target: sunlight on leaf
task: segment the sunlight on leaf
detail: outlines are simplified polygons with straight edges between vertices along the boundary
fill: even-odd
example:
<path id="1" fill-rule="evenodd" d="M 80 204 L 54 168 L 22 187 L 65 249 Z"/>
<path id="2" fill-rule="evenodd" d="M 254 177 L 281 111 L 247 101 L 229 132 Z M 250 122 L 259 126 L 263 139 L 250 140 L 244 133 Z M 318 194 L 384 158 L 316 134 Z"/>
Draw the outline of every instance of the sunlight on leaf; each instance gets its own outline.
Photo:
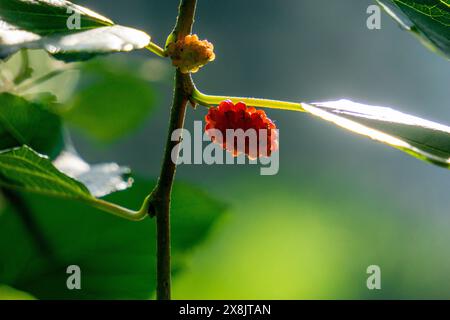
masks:
<path id="1" fill-rule="evenodd" d="M 26 146 L 0 152 L 0 184 L 4 186 L 28 192 L 41 194 L 61 198 L 77 200 L 94 205 L 98 204 L 95 196 L 104 196 L 112 192 L 124 190 L 130 187 L 133 182 L 130 178 L 123 178 L 129 174 L 128 168 L 121 167 L 113 163 L 95 165 L 91 166 L 85 162 L 74 153 L 64 152 L 56 159 L 54 164 L 45 156 L 39 154 Z"/>
<path id="2" fill-rule="evenodd" d="M 67 61 L 85 60 L 99 54 L 114 52 L 126 52 L 144 48 L 150 43 L 151 39 L 146 33 L 132 28 L 116 25 L 110 20 L 90 10 L 63 0 L 56 0 L 52 1 L 44 0 L 29 1 L 25 0 L 1 0 L 0 5 L 0 57 L 4 58 L 23 48 L 34 49 L 44 49 L 59 59 Z M 80 16 L 79 25 L 70 26 L 71 18 Z"/>
<path id="3" fill-rule="evenodd" d="M 111 20 L 103 16 L 88 9 L 65 0 L 2 0 L 0 3 L 0 16 L 2 20 L 15 25 L 19 28 L 41 35 L 47 35 L 57 33 L 68 33 L 72 32 L 68 27 L 68 22 L 69 18 L 79 16 L 80 20 L 80 26 L 83 30 L 96 28 L 104 26 L 109 26 L 114 24 Z"/>
<path id="4" fill-rule="evenodd" d="M 356 103 L 346 100 L 318 103 L 302 104 L 303 108 L 308 112 L 322 119 L 333 123 L 341 127 L 351 131 L 368 137 L 372 139 L 392 146 L 410 154 L 418 158 L 446 168 L 450 168 L 450 127 L 399 112 L 389 108 L 372 106 Z"/>
<path id="5" fill-rule="evenodd" d="M 92 195 L 96 197 L 102 197 L 111 193 L 128 189 L 132 184 L 132 179 L 130 178 L 123 179 L 130 174 L 130 169 L 126 167 L 122 167 L 115 163 L 110 163 L 91 165 L 86 162 L 73 151 L 63 151 L 53 163 L 55 167 L 67 175 L 83 183 L 89 190 Z"/>
<path id="6" fill-rule="evenodd" d="M 53 166 L 51 162 L 48 158 L 37 153 L 26 146 L 5 151 L 0 153 L 0 184 L 9 187 L 34 193 L 45 194 L 66 198 L 90 200 L 92 197 L 86 187 L 79 182 L 65 175 Z"/>

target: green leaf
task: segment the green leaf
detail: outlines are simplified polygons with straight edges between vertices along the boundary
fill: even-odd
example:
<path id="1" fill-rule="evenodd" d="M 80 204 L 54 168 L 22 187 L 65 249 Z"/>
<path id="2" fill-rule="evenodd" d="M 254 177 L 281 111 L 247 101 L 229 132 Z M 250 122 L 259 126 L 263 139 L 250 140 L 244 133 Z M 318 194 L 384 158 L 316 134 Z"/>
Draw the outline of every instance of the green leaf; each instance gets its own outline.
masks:
<path id="1" fill-rule="evenodd" d="M 331 102 L 302 104 L 302 107 L 308 112 L 322 119 L 333 123 L 341 127 L 351 131 L 368 137 L 374 140 L 390 145 L 418 158 L 446 168 L 450 168 L 450 127 L 425 120 L 396 111 L 390 108 L 365 105 L 346 100 L 342 100 Z"/>
<path id="2" fill-rule="evenodd" d="M 147 219 L 141 222 L 132 222 L 121 220 L 80 204 L 37 196 L 25 195 L 28 205 L 34 209 L 34 216 L 43 234 L 53 246 L 55 259 L 50 261 L 39 255 L 35 245 L 24 231 L 17 214 L 8 209 L 0 217 L 0 282 L 28 292 L 40 299 L 148 299 L 154 294 L 156 283 L 155 225 L 153 220 Z M 185 184 L 175 184 L 172 205 L 173 239 L 172 243 L 174 268 L 177 273 L 187 265 L 188 253 L 205 239 L 217 219 L 223 214 L 225 206 L 200 190 Z M 137 178 L 135 187 L 126 191 L 108 196 L 107 200 L 133 206 L 139 204 L 154 184 Z M 66 270 L 69 265 L 78 265 L 81 269 L 81 290 L 68 290 L 66 286 L 67 275 Z M 14 238 L 14 251 L 9 245 Z"/>
<path id="3" fill-rule="evenodd" d="M 35 152 L 27 146 L 22 147 L 0 152 L 0 184 L 4 186 L 17 189 L 41 194 L 45 194 L 68 199 L 87 200 L 91 200 L 92 197 L 87 188 L 79 182 L 65 175 L 55 168 L 48 158 Z"/>
<path id="4" fill-rule="evenodd" d="M 63 146 L 63 140 L 61 130 L 61 122 L 59 117 L 53 113 L 49 112 L 43 104 L 31 102 L 9 93 L 0 93 L 0 150 L 7 149 L 24 145 L 29 145 L 34 149 L 41 153 L 47 154 L 53 157 L 57 155 Z"/>
<path id="5" fill-rule="evenodd" d="M 15 289 L 8 286 L 2 285 L 0 283 L 0 301 L 3 300 L 33 300 L 36 299 L 29 294 Z"/>
<path id="6" fill-rule="evenodd" d="M 123 175 L 128 173 L 128 169 L 121 167 L 114 163 L 90 166 L 77 156 L 66 151 L 62 153 L 62 156 L 55 160 L 55 164 L 62 169 L 56 168 L 48 158 L 37 153 L 27 146 L 0 152 L 0 185 L 7 188 L 71 200 L 76 200 L 128 220 L 139 221 L 146 217 L 148 210 L 148 202 L 146 197 L 138 211 L 132 210 L 94 197 L 95 195 L 100 196 L 131 187 L 133 180 L 129 178 L 124 179 Z M 70 176 L 59 170 L 65 170 Z M 86 185 L 78 181 L 86 182 Z"/>
<path id="7" fill-rule="evenodd" d="M 416 35 L 429 47 L 436 51 L 443 53 L 448 58 L 450 58 L 450 0 L 377 0 L 389 14 L 405 28 Z"/>
<path id="8" fill-rule="evenodd" d="M 95 59 L 80 65 L 80 79 L 74 94 L 57 112 L 69 123 L 80 129 L 86 134 L 101 142 L 111 142 L 126 135 L 144 122 L 150 113 L 156 106 L 156 95 L 152 84 L 139 73 L 139 66 L 144 66 L 144 63 L 125 63 L 121 60 L 112 58 Z"/>
<path id="9" fill-rule="evenodd" d="M 35 1 L 25 0 L 2 0 L 0 3 L 0 11 L 2 20 L 17 27 L 43 36 L 58 33 L 69 33 L 71 32 L 67 25 L 69 17 L 79 14 L 81 26 L 83 30 L 93 29 L 105 26 L 110 26 L 114 24 L 111 20 L 85 8 L 63 0 L 39 0 Z"/>
<path id="10" fill-rule="evenodd" d="M 85 202 L 95 206 L 101 206 L 102 202 L 93 196 L 103 196 L 116 191 L 123 190 L 131 186 L 132 180 L 127 178 L 125 181 L 123 176 L 129 173 L 128 168 L 121 167 L 114 163 L 94 165 L 96 166 L 90 166 L 75 154 L 65 151 L 56 159 L 54 164 L 45 156 L 39 154 L 26 146 L 22 147 L 0 152 L 0 185 L 18 190 Z"/>
<path id="11" fill-rule="evenodd" d="M 58 58 L 66 61 L 85 60 L 95 55 L 113 52 L 125 52 L 143 48 L 150 44 L 151 37 L 143 32 L 132 28 L 116 25 L 110 20 L 90 10 L 63 0 L 1 0 L 0 5 L 0 39 L 2 39 L 0 46 L 0 57 L 6 57 L 22 48 L 37 49 L 44 49 Z"/>

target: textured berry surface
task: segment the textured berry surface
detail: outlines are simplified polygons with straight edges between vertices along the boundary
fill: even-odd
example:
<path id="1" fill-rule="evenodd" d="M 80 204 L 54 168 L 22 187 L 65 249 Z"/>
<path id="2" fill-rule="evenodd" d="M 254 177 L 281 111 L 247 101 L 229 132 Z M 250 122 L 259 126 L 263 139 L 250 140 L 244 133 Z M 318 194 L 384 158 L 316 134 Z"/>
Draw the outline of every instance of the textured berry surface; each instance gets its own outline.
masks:
<path id="1" fill-rule="evenodd" d="M 225 100 L 217 107 L 210 108 L 205 118 L 206 122 L 205 130 L 214 143 L 218 143 L 226 150 L 231 152 L 235 157 L 244 152 L 250 159 L 254 159 L 264 156 L 270 156 L 272 152 L 278 150 L 278 134 L 274 122 L 266 116 L 264 111 L 255 109 L 254 107 L 248 107 L 242 102 L 234 104 L 229 100 Z M 226 129 L 232 129 L 234 130 L 241 129 L 245 131 L 249 129 L 254 129 L 257 137 L 257 144 L 251 144 L 247 138 L 245 140 L 245 145 L 240 147 L 237 143 L 237 139 L 235 136 L 234 141 L 227 141 Z M 210 129 L 216 129 L 222 134 L 216 137 Z"/>
<path id="2" fill-rule="evenodd" d="M 167 48 L 167 54 L 171 57 L 173 65 L 179 68 L 182 73 L 194 73 L 209 62 L 215 60 L 214 46 L 206 40 L 199 40 L 198 35 L 187 35 L 185 38 L 169 44 Z"/>

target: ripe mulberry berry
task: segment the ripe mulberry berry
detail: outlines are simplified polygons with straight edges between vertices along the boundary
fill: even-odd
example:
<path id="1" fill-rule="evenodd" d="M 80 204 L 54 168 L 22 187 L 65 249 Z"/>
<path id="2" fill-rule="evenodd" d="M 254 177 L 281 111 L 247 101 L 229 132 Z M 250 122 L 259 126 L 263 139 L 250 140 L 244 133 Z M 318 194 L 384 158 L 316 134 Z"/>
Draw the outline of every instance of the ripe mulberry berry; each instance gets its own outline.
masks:
<path id="1" fill-rule="evenodd" d="M 245 103 L 240 102 L 236 104 L 229 100 L 225 100 L 218 105 L 220 106 L 210 108 L 208 113 L 205 118 L 206 123 L 205 132 L 210 136 L 212 141 L 221 145 L 222 148 L 232 153 L 235 157 L 244 152 L 251 160 L 264 156 L 269 157 L 273 151 L 278 150 L 278 134 L 276 126 L 272 120 L 267 117 L 264 111 L 255 109 L 254 107 L 247 107 Z M 237 135 L 230 136 L 234 141 L 227 141 L 227 129 L 237 130 L 240 129 L 247 133 L 249 129 L 253 129 L 256 134 L 257 142 L 252 144 L 249 140 L 249 135 L 245 136 L 245 143 L 239 145 Z M 219 130 L 221 134 L 215 135 L 211 129 Z"/>
<path id="2" fill-rule="evenodd" d="M 173 65 L 179 68 L 182 73 L 197 72 L 198 70 L 209 62 L 215 60 L 214 46 L 206 40 L 200 41 L 197 35 L 187 35 L 186 37 L 175 42 L 171 42 L 167 47 L 166 53 L 171 57 Z"/>

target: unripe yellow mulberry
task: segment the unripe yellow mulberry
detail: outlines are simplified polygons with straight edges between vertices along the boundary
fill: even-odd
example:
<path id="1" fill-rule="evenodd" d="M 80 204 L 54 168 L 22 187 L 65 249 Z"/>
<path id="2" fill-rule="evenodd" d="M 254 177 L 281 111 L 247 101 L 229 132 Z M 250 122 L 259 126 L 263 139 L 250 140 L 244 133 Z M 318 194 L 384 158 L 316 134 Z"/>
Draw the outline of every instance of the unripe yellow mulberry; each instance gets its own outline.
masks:
<path id="1" fill-rule="evenodd" d="M 197 35 L 188 35 L 183 39 L 170 43 L 167 47 L 167 54 L 172 60 L 173 65 L 179 68 L 182 73 L 194 73 L 209 62 L 215 60 L 214 46 L 206 40 L 200 41 Z"/>

